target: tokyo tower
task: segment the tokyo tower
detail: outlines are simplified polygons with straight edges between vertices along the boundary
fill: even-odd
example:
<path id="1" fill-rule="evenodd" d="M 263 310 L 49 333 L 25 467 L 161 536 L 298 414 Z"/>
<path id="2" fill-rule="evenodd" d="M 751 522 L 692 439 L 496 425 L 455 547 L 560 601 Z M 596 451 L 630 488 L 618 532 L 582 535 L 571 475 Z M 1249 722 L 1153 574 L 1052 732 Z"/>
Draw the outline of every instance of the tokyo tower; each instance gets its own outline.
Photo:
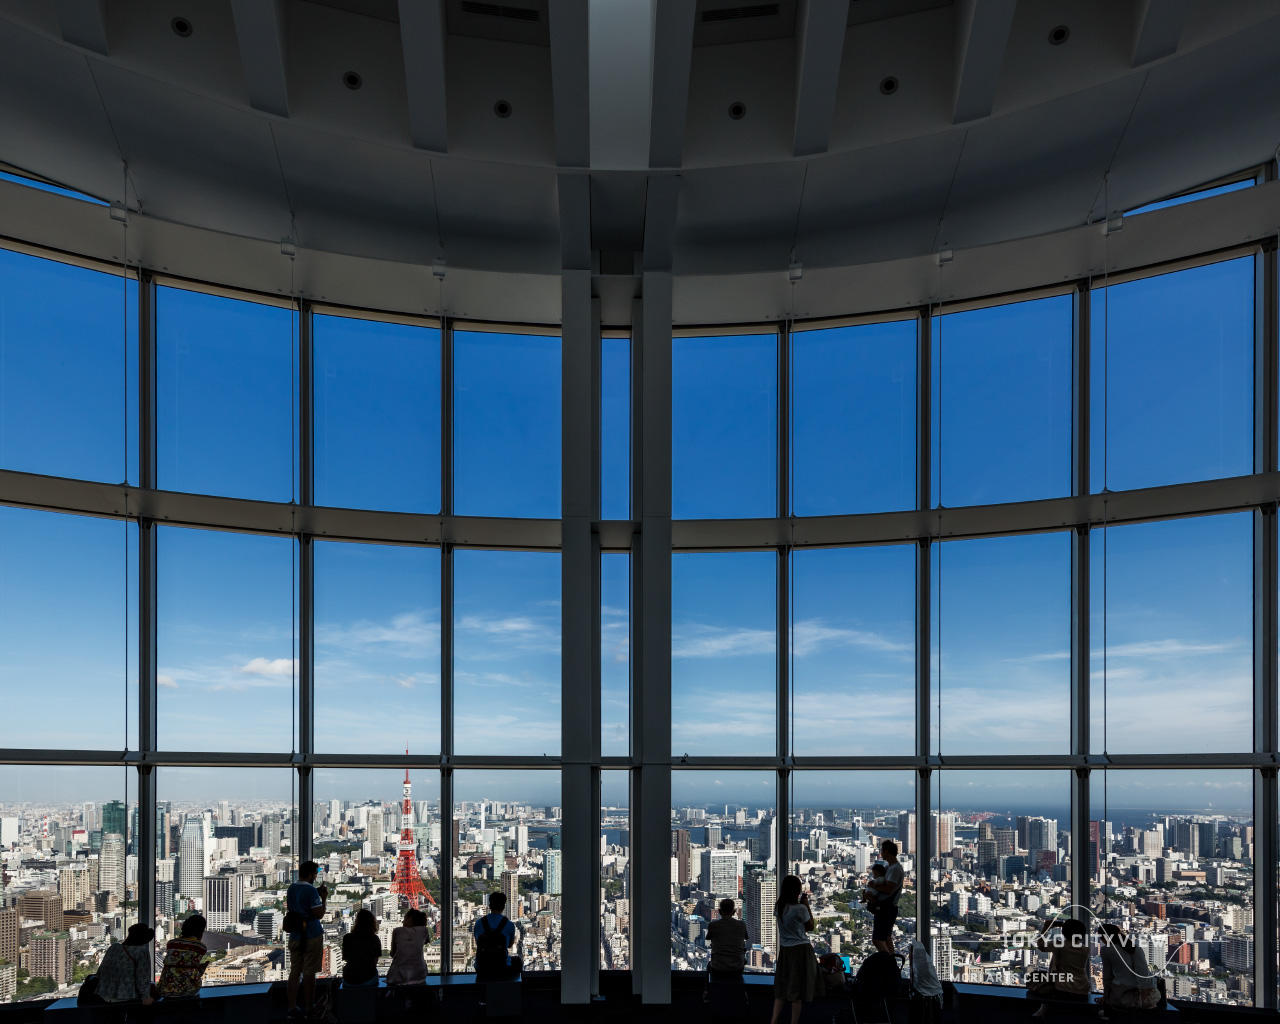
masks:
<path id="1" fill-rule="evenodd" d="M 436 902 L 427 889 L 421 877 L 416 858 L 416 841 L 413 834 L 412 817 L 411 784 L 407 766 L 403 786 L 402 827 L 391 891 L 404 898 L 412 909 L 420 909 L 424 899 L 435 906 Z"/>

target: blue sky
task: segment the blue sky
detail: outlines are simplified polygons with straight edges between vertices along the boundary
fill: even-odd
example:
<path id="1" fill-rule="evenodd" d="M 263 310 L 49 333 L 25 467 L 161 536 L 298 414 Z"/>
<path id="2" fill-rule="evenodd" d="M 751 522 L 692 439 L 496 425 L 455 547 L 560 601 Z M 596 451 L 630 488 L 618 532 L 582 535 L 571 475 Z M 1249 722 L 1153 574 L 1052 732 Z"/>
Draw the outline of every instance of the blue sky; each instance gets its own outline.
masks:
<path id="1" fill-rule="evenodd" d="M 1251 528 L 1247 514 L 1120 527 L 1094 534 L 1092 634 L 1095 737 L 1124 752 L 1248 749 L 1251 682 Z M 1093 487 L 1126 488 L 1249 472 L 1252 460 L 1253 262 L 1248 257 L 1094 292 Z M 137 666 L 127 586 L 137 561 L 134 526 L 32 510 L 0 509 L 0 682 L 23 745 L 119 748 L 136 743 L 130 679 Z M 295 552 L 289 539 L 162 527 L 159 542 L 160 743 L 167 749 L 293 750 L 296 661 Z M 936 744 L 945 753 L 1065 751 L 1070 540 L 1062 533 L 938 544 L 932 559 Z M 136 478 L 136 286 L 122 278 L 0 251 L 0 466 L 111 482 Z M 163 287 L 158 298 L 158 468 L 161 486 L 288 502 L 296 493 L 296 316 L 286 309 Z M 1072 309 L 1067 296 L 939 316 L 934 325 L 934 500 L 948 506 L 1052 497 L 1069 491 Z M 438 752 L 440 557 L 433 549 L 316 543 L 316 745 L 332 752 Z M 912 545 L 798 551 L 792 558 L 791 652 L 794 744 L 798 753 L 911 753 L 915 623 Z M 440 336 L 434 328 L 323 316 L 316 318 L 316 477 L 319 502 L 430 513 L 440 508 Z M 798 331 L 792 356 L 792 507 L 799 514 L 867 513 L 907 508 L 915 502 L 916 326 L 903 321 Z M 557 754 L 560 745 L 560 558 L 553 553 L 462 551 L 455 558 L 455 748 L 462 753 Z M 776 554 L 682 553 L 673 558 L 673 747 L 678 754 L 771 754 L 776 713 Z M 455 511 L 469 515 L 560 515 L 560 341 L 555 336 L 456 332 L 454 369 Z M 673 341 L 673 508 L 677 517 L 772 516 L 776 509 L 777 335 L 679 337 Z M 602 570 L 602 738 L 607 755 L 626 752 L 630 598 L 627 556 L 607 553 Z M 630 513 L 629 342 L 606 338 L 602 362 L 602 505 L 608 518 Z M 1034 786 L 1034 776 L 986 778 L 992 794 Z M 84 714 L 50 714 L 70 698 Z"/>

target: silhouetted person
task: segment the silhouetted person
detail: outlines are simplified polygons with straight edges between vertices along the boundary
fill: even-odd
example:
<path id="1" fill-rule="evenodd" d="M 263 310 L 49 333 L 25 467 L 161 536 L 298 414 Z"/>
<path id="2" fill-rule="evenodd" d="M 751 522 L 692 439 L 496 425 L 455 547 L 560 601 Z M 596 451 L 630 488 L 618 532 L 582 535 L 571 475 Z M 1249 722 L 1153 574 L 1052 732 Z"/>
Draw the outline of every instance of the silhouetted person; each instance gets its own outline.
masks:
<path id="1" fill-rule="evenodd" d="M 393 930 L 391 938 L 391 949 L 392 963 L 386 977 L 388 985 L 425 984 L 427 973 L 424 950 L 433 937 L 424 911 L 412 908 L 406 911 L 401 926 Z"/>
<path id="2" fill-rule="evenodd" d="M 894 924 L 898 915 L 898 906 L 905 878 L 904 870 L 897 858 L 898 846 L 892 839 L 885 839 L 881 845 L 881 853 L 886 865 L 884 878 L 873 878 L 868 882 L 868 888 L 878 893 L 881 897 L 872 907 L 873 919 L 872 942 L 876 950 L 893 954 L 892 934 Z"/>
<path id="3" fill-rule="evenodd" d="M 478 980 L 485 981 L 510 980 L 519 977 L 522 967 L 520 956 L 509 955 L 509 949 L 516 943 L 516 927 L 505 915 L 506 897 L 503 892 L 493 892 L 488 897 L 489 913 L 478 920 L 473 930 L 476 947 L 475 963 Z"/>
<path id="4" fill-rule="evenodd" d="M 290 885 L 286 893 L 286 925 L 293 924 L 292 928 L 288 927 L 290 967 L 288 981 L 288 1014 L 296 1017 L 304 1012 L 298 1008 L 299 987 L 301 983 L 304 1006 L 310 1008 L 314 1001 L 315 979 L 321 968 L 323 956 L 323 928 L 321 922 L 326 909 L 327 889 L 324 885 L 317 888 L 314 884 L 319 868 L 315 861 L 305 861 L 299 867 L 299 880 Z"/>
<path id="5" fill-rule="evenodd" d="M 736 917 L 736 905 L 733 899 L 724 898 L 718 904 L 719 918 L 709 925 L 707 935 L 711 950 L 708 974 L 711 981 L 741 981 L 744 968 L 744 956 L 749 941 L 745 923 Z"/>
<path id="6" fill-rule="evenodd" d="M 208 951 L 202 939 L 207 923 L 205 917 L 199 914 L 194 914 L 183 921 L 180 936 L 168 941 L 158 987 L 160 993 L 165 999 L 192 998 L 198 996 L 204 972 L 208 962 Z"/>
<path id="7" fill-rule="evenodd" d="M 150 1005 L 154 1002 L 153 991 L 154 970 L 149 945 L 154 937 L 154 929 L 137 922 L 129 928 L 124 942 L 110 945 L 97 971 L 97 996 L 107 1003 L 134 1002 Z"/>
<path id="8" fill-rule="evenodd" d="M 1160 1005 L 1162 997 L 1158 980 L 1142 949 L 1131 934 L 1124 931 L 1116 925 L 1107 923 L 1099 926 L 1100 954 L 1103 971 L 1103 1004 L 1107 1007 L 1121 1009 L 1155 1009 Z"/>
<path id="9" fill-rule="evenodd" d="M 1090 984 L 1087 971 L 1089 954 L 1087 929 L 1082 922 L 1069 918 L 1059 922 L 1060 935 L 1046 940 L 1046 933 L 1056 923 L 1054 918 L 1044 920 L 1036 941 L 1036 947 L 1041 950 L 1051 950 L 1048 970 L 1028 972 L 1027 998 L 1075 1000 L 1082 1000 L 1087 997 Z M 1045 1016 L 1046 1009 L 1042 1002 L 1032 1016 Z"/>
<path id="10" fill-rule="evenodd" d="M 791 1005 L 790 1024 L 798 1024 L 805 1003 L 814 1000 L 818 979 L 818 964 L 808 936 L 816 927 L 809 904 L 808 894 L 802 892 L 802 883 L 796 875 L 786 875 L 782 882 L 779 896 L 774 909 L 778 927 L 779 954 L 774 981 L 774 999 L 771 1024 L 779 1024 L 784 1004 Z"/>
<path id="11" fill-rule="evenodd" d="M 356 914 L 351 931 L 343 937 L 342 948 L 344 964 L 343 971 L 343 987 L 377 986 L 379 978 L 378 971 L 378 960 L 382 954 L 381 942 L 377 934 L 377 921 L 372 912 L 366 909 L 362 909 Z"/>

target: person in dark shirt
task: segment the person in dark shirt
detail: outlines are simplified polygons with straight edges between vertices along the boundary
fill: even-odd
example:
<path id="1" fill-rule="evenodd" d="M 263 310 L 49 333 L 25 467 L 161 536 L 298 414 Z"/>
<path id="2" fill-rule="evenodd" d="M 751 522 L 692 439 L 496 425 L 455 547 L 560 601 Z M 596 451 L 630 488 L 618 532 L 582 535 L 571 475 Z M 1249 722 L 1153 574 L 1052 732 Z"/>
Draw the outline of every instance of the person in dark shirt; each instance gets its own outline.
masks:
<path id="1" fill-rule="evenodd" d="M 709 925 L 707 935 L 712 950 L 709 965 L 709 979 L 713 981 L 741 981 L 744 967 L 744 959 L 748 936 L 744 922 L 736 918 L 736 905 L 733 899 L 721 899 L 718 908 L 720 917 Z"/>
<path id="2" fill-rule="evenodd" d="M 343 975 L 343 987 L 377 986 L 379 980 L 378 961 L 382 953 L 381 943 L 376 933 L 377 922 L 371 911 L 363 909 L 356 914 L 351 931 L 343 937 L 342 949 L 344 962 Z"/>

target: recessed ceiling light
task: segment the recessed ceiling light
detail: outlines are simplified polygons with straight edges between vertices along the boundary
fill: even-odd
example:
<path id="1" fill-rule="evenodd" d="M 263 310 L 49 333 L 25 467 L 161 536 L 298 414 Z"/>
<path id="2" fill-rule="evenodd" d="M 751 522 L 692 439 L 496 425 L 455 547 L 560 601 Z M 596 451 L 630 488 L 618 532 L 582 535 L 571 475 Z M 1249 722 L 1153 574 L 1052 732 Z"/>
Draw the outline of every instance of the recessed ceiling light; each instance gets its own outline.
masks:
<path id="1" fill-rule="evenodd" d="M 736 101 L 731 103 L 728 109 L 728 116 L 734 120 L 740 120 L 744 118 L 746 113 L 746 107 L 744 103 L 740 101 Z"/>
<path id="2" fill-rule="evenodd" d="M 882 79 L 879 85 L 880 92 L 884 95 L 891 95 L 897 92 L 899 87 L 899 81 L 896 76 L 890 75 Z"/>
<path id="3" fill-rule="evenodd" d="M 498 118 L 505 119 L 510 117 L 512 113 L 512 106 L 510 102 L 506 100 L 499 100 L 495 102 L 493 109 L 494 113 Z"/>
<path id="4" fill-rule="evenodd" d="M 342 79 L 344 85 L 349 89 L 354 91 L 360 89 L 363 83 L 362 76 L 358 73 L 354 71 L 348 71 L 343 74 Z"/>
<path id="5" fill-rule="evenodd" d="M 1064 25 L 1057 25 L 1050 32 L 1048 38 L 1051 45 L 1061 45 L 1069 39 L 1070 35 L 1070 30 L 1068 26 Z"/>
<path id="6" fill-rule="evenodd" d="M 177 36 L 185 38 L 191 36 L 193 31 L 193 26 L 189 19 L 180 16 L 174 17 L 171 21 L 171 29 Z"/>

